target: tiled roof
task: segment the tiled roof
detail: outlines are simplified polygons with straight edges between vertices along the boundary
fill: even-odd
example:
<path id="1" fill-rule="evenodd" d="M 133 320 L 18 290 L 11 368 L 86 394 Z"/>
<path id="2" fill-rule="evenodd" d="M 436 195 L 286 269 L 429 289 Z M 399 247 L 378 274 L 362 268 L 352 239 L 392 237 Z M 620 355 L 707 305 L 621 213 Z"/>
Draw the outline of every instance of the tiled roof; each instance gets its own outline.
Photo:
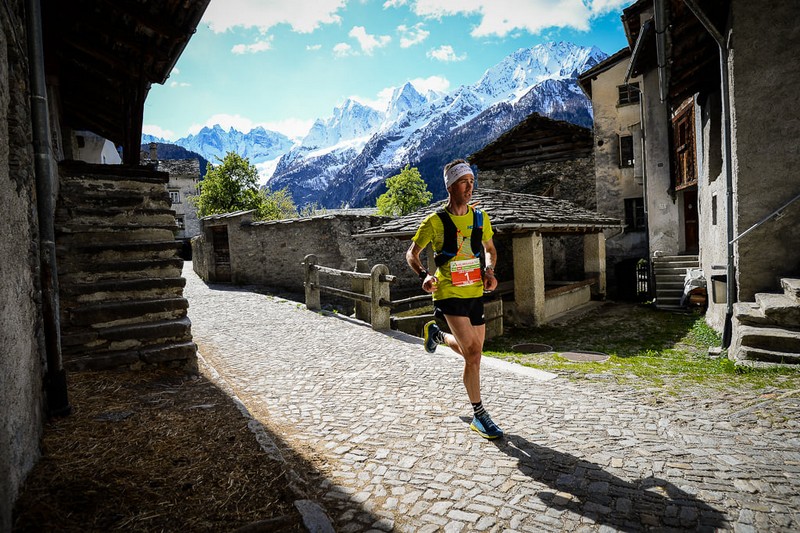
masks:
<path id="1" fill-rule="evenodd" d="M 595 233 L 604 229 L 619 228 L 623 225 L 621 221 L 578 206 L 566 200 L 559 200 L 547 197 L 490 189 L 475 190 L 471 204 L 475 204 L 489 215 L 493 229 L 498 233 L 522 233 L 536 231 L 547 233 Z M 358 237 L 383 237 L 387 236 L 406 237 L 413 236 L 423 219 L 444 205 L 445 200 L 426 207 L 408 215 L 394 219 L 380 226 L 366 230 L 356 235 Z"/>

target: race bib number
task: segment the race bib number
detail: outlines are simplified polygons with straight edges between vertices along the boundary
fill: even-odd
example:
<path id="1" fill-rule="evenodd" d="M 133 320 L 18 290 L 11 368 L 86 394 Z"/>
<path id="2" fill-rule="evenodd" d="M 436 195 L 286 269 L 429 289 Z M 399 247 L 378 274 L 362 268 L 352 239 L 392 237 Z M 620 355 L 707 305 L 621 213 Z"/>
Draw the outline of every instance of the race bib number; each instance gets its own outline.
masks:
<path id="1" fill-rule="evenodd" d="M 452 284 L 457 287 L 471 285 L 481 281 L 481 275 L 480 260 L 476 258 L 464 260 L 451 261 L 450 266 Z"/>

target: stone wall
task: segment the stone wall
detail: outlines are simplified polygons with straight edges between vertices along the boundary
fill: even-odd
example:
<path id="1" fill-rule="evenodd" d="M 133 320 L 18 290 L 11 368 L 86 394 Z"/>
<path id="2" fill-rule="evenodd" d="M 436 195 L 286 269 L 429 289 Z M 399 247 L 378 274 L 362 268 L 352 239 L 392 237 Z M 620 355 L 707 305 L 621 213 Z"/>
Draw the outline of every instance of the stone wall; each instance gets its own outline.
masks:
<path id="1" fill-rule="evenodd" d="M 307 254 L 315 254 L 320 265 L 343 270 L 354 270 L 356 259 L 366 258 L 370 266 L 380 263 L 388 266 L 391 274 L 399 277 L 392 286 L 393 296 L 419 287 L 418 280 L 405 262 L 405 254 L 410 242 L 391 238 L 353 238 L 353 234 L 384 223 L 387 219 L 383 217 L 341 214 L 277 221 L 253 222 L 249 213 L 238 216 L 203 220 L 203 236 L 192 240 L 194 269 L 203 280 L 213 279 L 213 249 L 210 230 L 212 226 L 225 225 L 228 229 L 231 271 L 231 281 L 237 284 L 262 286 L 274 291 L 300 294 L 304 292 L 304 270 L 301 264 Z M 321 283 L 339 286 L 335 281 L 327 279 L 323 276 Z M 323 294 L 323 306 L 327 296 Z"/>
<path id="2" fill-rule="evenodd" d="M 39 307 L 37 228 L 31 137 L 25 33 L 21 2 L 12 0 L 5 3 L 0 19 L 0 213 L 0 309 L 0 445 L 0 531 L 10 531 L 13 504 L 23 481 L 38 459 L 43 417 L 42 377 L 43 373 L 44 344 Z"/>
<path id="3" fill-rule="evenodd" d="M 593 157 L 586 157 L 560 162 L 546 162 L 499 170 L 478 170 L 478 186 L 521 193 L 546 196 L 569 201 L 581 207 L 592 210 L 596 209 L 595 190 L 595 170 Z M 544 240 L 545 276 L 547 280 L 558 281 L 578 280 L 583 278 L 583 236 L 547 236 Z M 503 246 L 502 237 L 495 237 L 501 262 L 510 266 L 511 250 L 510 246 Z M 509 269 L 501 279 L 512 279 L 513 271 Z"/>
<path id="4" fill-rule="evenodd" d="M 732 120 L 736 205 L 734 211 L 736 235 L 740 234 L 800 194 L 800 152 L 797 145 L 800 132 L 800 104 L 796 87 L 800 79 L 800 60 L 796 44 L 800 38 L 800 26 L 797 22 L 798 2 L 778 2 L 772 3 L 737 0 L 732 2 L 732 14 L 735 36 L 730 64 L 732 79 L 731 101 L 734 109 Z M 800 275 L 800 230 L 800 202 L 796 202 L 783 211 L 783 215 L 770 221 L 737 241 L 737 264 L 738 300 L 753 301 L 757 292 L 780 291 L 779 278 Z"/>

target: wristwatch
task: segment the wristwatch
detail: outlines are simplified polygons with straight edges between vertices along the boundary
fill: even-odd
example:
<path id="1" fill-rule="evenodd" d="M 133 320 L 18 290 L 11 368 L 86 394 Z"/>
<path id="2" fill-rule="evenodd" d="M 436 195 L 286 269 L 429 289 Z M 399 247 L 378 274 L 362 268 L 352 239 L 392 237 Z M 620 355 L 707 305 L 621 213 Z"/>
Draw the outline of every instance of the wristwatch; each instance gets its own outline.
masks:
<path id="1" fill-rule="evenodd" d="M 422 281 L 426 280 L 425 279 L 429 274 L 427 270 L 425 269 L 421 270 L 418 275 L 420 280 Z"/>

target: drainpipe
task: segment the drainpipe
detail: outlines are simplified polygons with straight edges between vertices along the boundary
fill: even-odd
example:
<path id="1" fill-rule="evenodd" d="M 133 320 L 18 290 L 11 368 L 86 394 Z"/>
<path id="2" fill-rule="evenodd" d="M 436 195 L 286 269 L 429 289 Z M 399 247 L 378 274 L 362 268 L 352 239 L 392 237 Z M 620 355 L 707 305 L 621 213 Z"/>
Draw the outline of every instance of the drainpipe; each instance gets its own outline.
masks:
<path id="1" fill-rule="evenodd" d="M 704 12 L 700 9 L 695 0 L 684 0 L 685 4 L 700 22 L 718 45 L 720 57 L 721 81 L 721 96 L 722 116 L 725 173 L 726 185 L 727 262 L 726 267 L 726 316 L 723 333 L 723 347 L 726 348 L 730 346 L 732 334 L 733 305 L 736 298 L 735 281 L 734 250 L 735 240 L 734 236 L 732 150 L 731 111 L 729 81 L 729 55 L 728 42 Z"/>
<path id="2" fill-rule="evenodd" d="M 66 375 L 62 365 L 60 330 L 59 304 L 54 221 L 55 210 L 54 193 L 54 175 L 51 165 L 51 155 L 49 139 L 50 131 L 44 67 L 41 6 L 39 0 L 26 0 L 27 20 L 27 39 L 30 70 L 32 126 L 39 234 L 40 278 L 47 366 L 44 381 L 48 410 L 51 416 L 65 416 L 71 412 L 67 394 Z"/>
<path id="3" fill-rule="evenodd" d="M 659 91 L 660 101 L 664 104 L 667 100 L 668 77 L 666 52 L 666 9 L 664 0 L 655 0 L 654 13 L 657 64 L 657 68 L 659 80 Z"/>

